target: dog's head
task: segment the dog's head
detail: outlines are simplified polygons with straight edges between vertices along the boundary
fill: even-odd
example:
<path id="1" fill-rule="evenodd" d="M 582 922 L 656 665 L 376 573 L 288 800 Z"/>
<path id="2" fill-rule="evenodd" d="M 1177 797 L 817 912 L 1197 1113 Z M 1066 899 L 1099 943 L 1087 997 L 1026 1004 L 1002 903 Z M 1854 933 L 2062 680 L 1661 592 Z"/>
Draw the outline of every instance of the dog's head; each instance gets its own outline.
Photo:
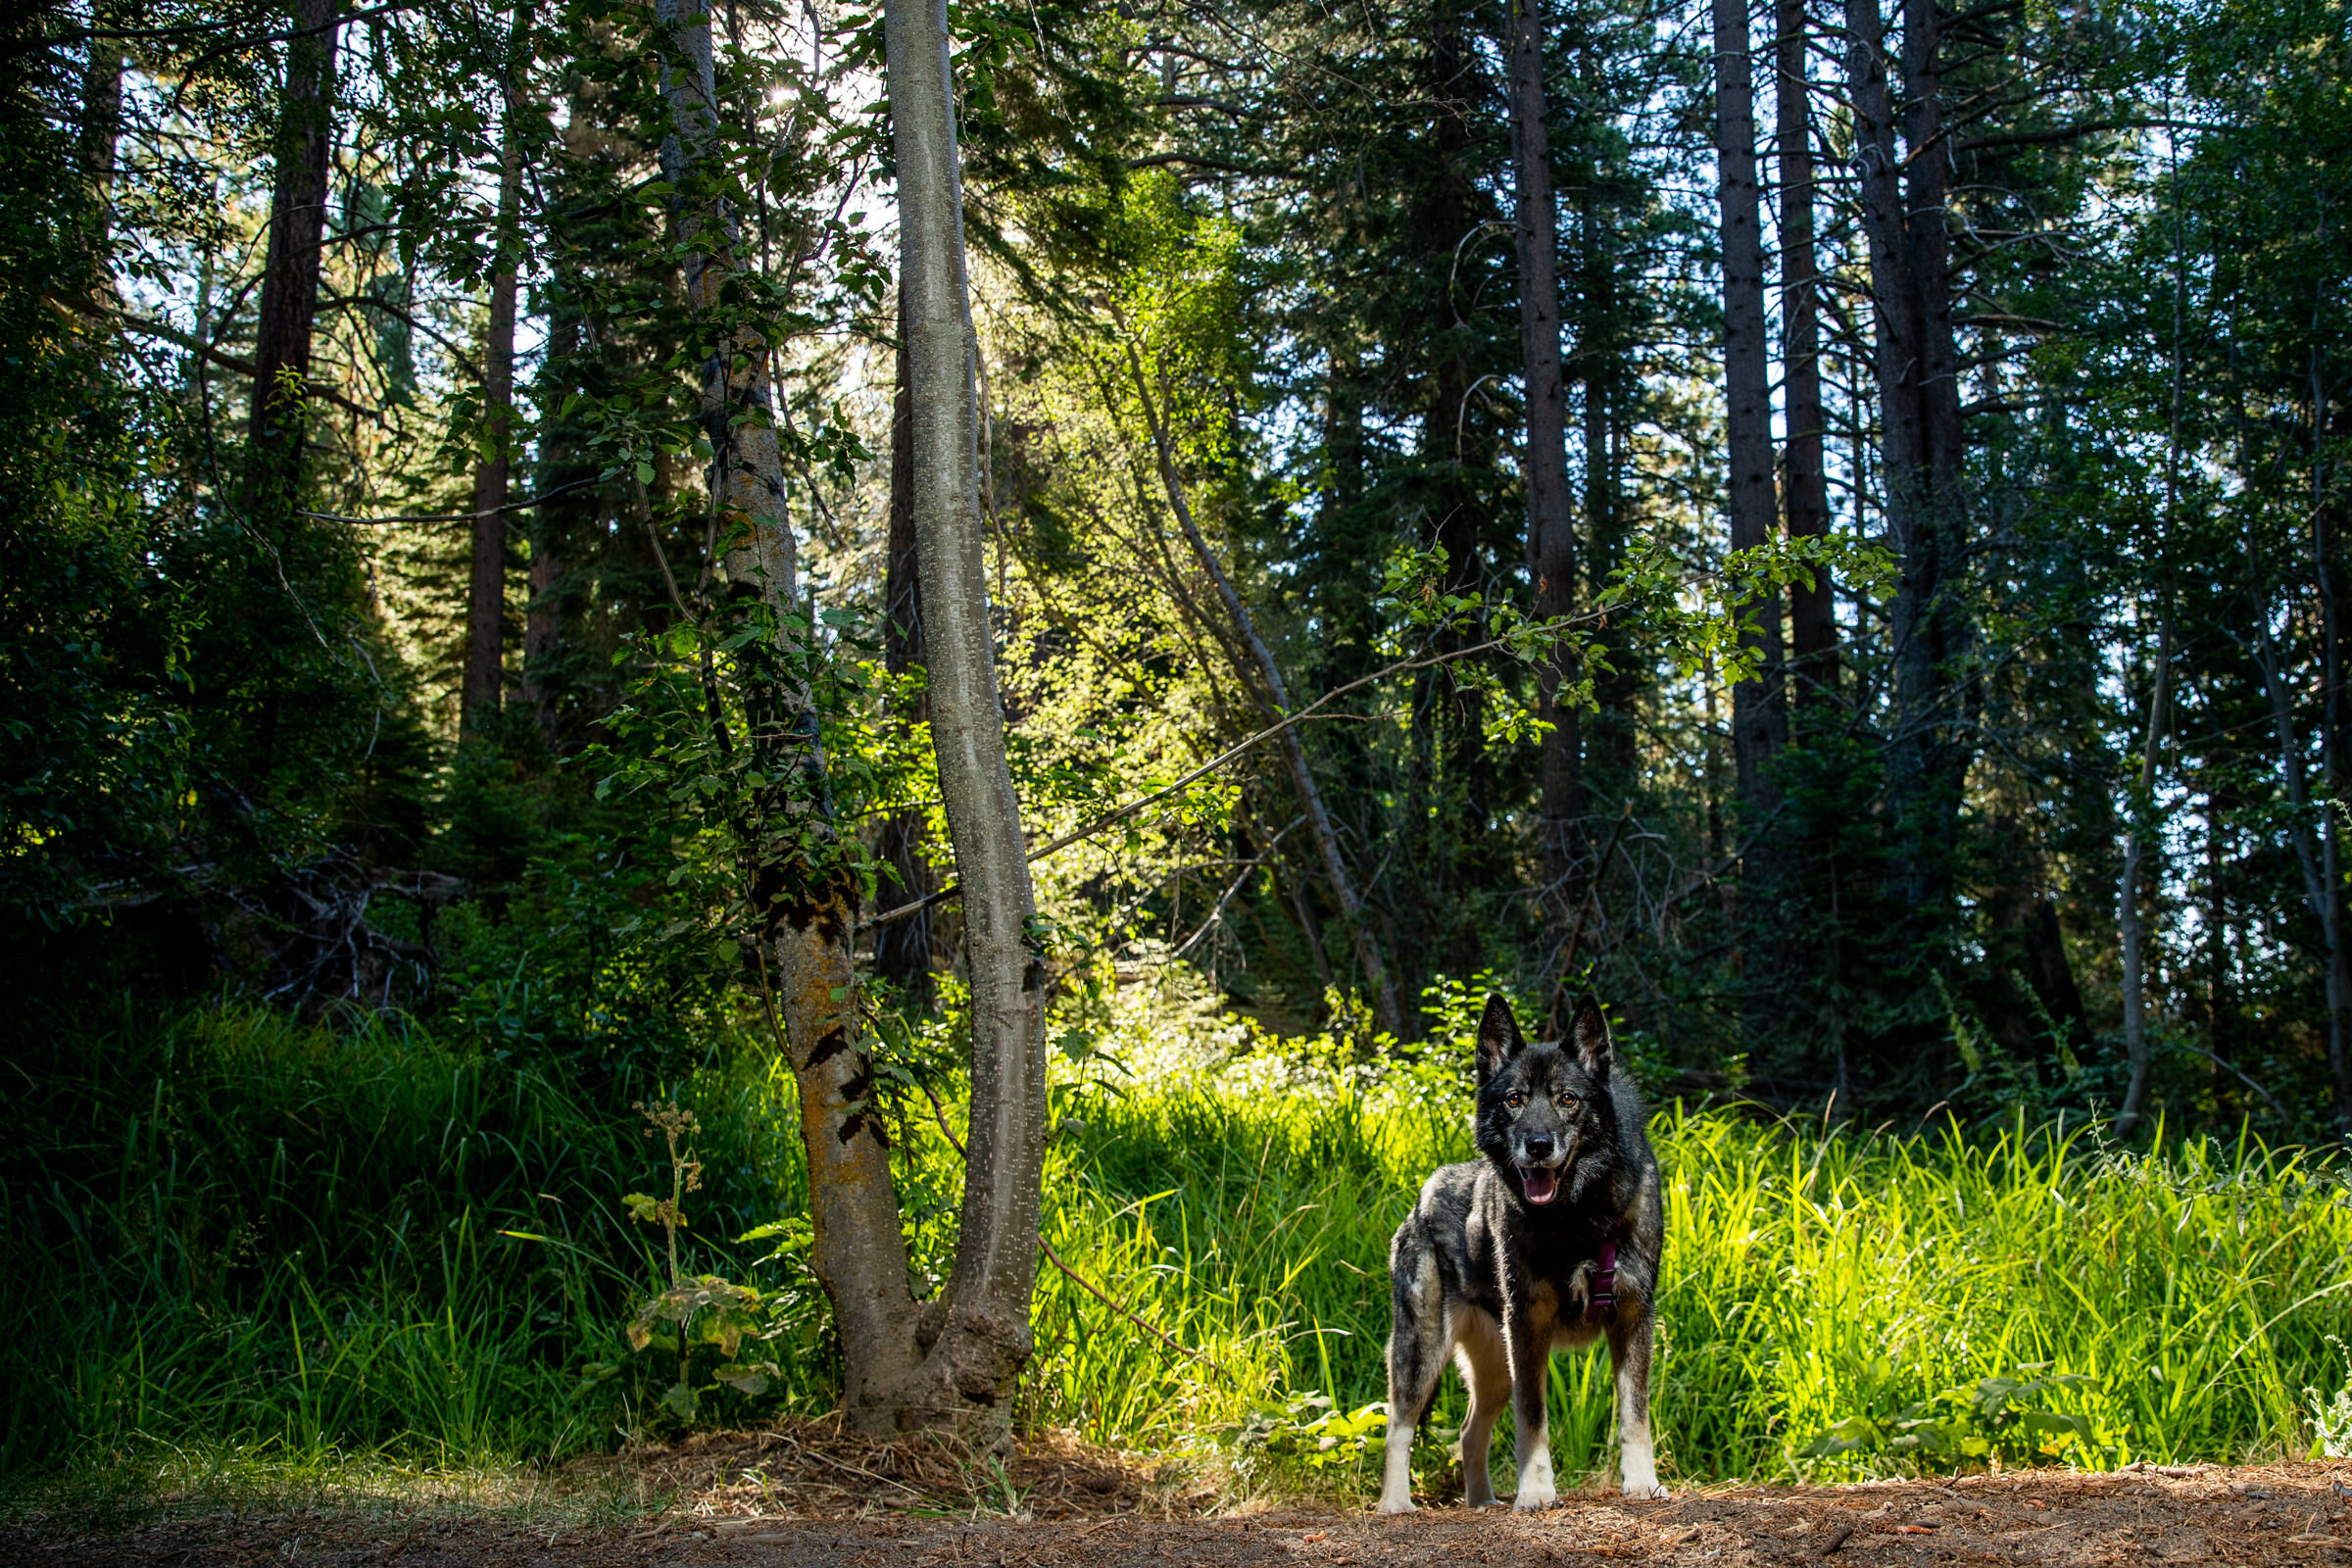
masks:
<path id="1" fill-rule="evenodd" d="M 1610 1135 L 1606 1107 L 1612 1049 L 1606 1020 L 1590 998 L 1578 1004 L 1567 1042 L 1526 1042 L 1507 1002 L 1497 994 L 1489 996 L 1478 1038 L 1477 1142 L 1482 1152 L 1515 1183 L 1529 1204 L 1547 1205 L 1559 1195 L 1560 1174 Z"/>

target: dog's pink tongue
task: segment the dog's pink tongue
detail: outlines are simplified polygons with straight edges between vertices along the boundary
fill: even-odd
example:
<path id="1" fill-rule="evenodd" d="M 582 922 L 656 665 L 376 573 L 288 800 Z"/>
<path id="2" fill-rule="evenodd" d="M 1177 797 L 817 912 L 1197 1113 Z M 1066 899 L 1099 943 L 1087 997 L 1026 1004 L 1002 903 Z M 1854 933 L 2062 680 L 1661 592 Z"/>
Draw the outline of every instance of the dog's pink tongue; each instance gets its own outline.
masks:
<path id="1" fill-rule="evenodd" d="M 1556 1194 L 1557 1174 L 1554 1170 L 1522 1167 L 1523 1184 L 1528 1201 L 1538 1204 L 1548 1203 Z"/>

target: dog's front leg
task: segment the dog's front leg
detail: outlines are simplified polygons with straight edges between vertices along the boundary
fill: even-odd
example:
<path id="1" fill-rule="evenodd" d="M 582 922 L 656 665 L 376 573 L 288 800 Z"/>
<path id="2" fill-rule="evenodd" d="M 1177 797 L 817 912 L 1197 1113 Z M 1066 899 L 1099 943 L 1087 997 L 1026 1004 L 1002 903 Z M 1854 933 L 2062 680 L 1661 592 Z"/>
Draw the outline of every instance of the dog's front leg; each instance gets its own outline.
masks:
<path id="1" fill-rule="evenodd" d="M 1671 1495 L 1656 1477 L 1649 1408 L 1653 1315 L 1645 1300 L 1632 1323 L 1612 1327 L 1610 1338 L 1621 1443 L 1621 1475 L 1623 1495 L 1628 1498 L 1662 1499 Z"/>
<path id="2" fill-rule="evenodd" d="M 1523 1511 L 1551 1507 L 1557 1499 L 1548 1445 L 1546 1388 L 1549 1349 L 1547 1324 L 1541 1330 L 1531 1316 L 1525 1290 L 1514 1290 L 1507 1295 L 1503 1328 L 1512 1388 L 1518 1480 L 1514 1508 Z"/>

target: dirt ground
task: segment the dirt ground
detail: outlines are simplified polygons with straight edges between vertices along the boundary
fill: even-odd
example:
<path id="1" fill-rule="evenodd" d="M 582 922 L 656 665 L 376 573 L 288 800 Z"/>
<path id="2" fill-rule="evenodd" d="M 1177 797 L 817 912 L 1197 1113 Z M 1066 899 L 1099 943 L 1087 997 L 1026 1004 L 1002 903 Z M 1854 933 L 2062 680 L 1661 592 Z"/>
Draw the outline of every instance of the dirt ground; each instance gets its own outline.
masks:
<path id="1" fill-rule="evenodd" d="M 95 1529 L 23 1519 L 0 1529 L 0 1563 L 61 1568 L 257 1568 L 266 1563 L 439 1568 L 1150 1568 L 1168 1562 L 1235 1568 L 1362 1568 L 1447 1563 L 1564 1566 L 1593 1559 L 1715 1568 L 1912 1568 L 1916 1565 L 2352 1564 L 2352 1463 L 2142 1468 L 2113 1476 L 2045 1471 L 1845 1486 L 1690 1489 L 1668 1501 L 1636 1503 L 1586 1494 L 1539 1515 L 1429 1505 L 1405 1519 L 1298 1506 L 1216 1511 L 1213 1495 L 1073 1444 L 1034 1446 L 1001 1468 L 856 1444 L 808 1430 L 733 1435 L 573 1469 L 564 1486 L 641 1499 L 637 1506 L 587 1510 L 403 1505 L 311 1509 L 160 1506 L 143 1525 Z"/>

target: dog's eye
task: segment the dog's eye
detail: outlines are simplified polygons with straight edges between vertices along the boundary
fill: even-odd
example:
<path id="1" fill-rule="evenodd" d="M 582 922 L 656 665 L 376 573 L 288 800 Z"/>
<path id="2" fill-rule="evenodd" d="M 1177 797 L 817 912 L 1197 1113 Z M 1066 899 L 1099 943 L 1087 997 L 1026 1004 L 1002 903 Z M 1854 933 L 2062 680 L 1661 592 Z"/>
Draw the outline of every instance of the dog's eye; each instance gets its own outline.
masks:
<path id="1" fill-rule="evenodd" d="M 1573 1094 L 1564 1093 L 1555 1097 L 1555 1104 L 1562 1109 L 1573 1109 L 1578 1102 L 1578 1097 Z"/>
<path id="2" fill-rule="evenodd" d="M 1525 1095 L 1515 1091 L 1506 1095 L 1504 1102 L 1507 1107 L 1515 1110 L 1522 1107 L 1525 1102 Z"/>

